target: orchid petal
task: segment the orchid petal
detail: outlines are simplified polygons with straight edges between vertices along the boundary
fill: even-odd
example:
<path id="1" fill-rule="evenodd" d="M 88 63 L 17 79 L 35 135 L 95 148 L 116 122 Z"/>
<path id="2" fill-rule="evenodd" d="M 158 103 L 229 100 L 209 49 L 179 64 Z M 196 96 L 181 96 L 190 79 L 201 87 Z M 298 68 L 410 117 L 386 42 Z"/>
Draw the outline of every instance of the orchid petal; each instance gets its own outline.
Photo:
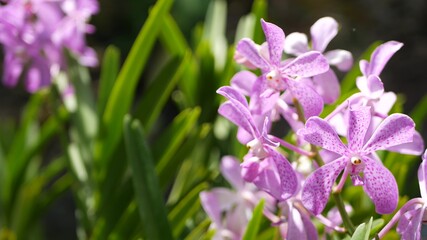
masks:
<path id="1" fill-rule="evenodd" d="M 426 183 L 427 177 L 427 150 L 426 150 L 423 155 L 422 158 L 422 162 L 418 170 L 418 177 L 420 190 L 421 196 L 426 202 L 427 200 L 427 181 Z"/>
<path id="2" fill-rule="evenodd" d="M 364 157 L 362 160 L 366 166 L 363 171 L 364 181 L 364 190 L 372 200 L 375 205 L 376 212 L 380 214 L 390 214 L 396 209 L 398 201 L 398 190 L 396 181 L 392 173 L 379 162 L 370 158 Z"/>
<path id="3" fill-rule="evenodd" d="M 397 99 L 396 94 L 392 92 L 386 92 L 381 95 L 381 97 L 373 104 L 375 112 L 383 115 L 387 116 L 389 112 L 393 106 Z"/>
<path id="4" fill-rule="evenodd" d="M 397 227 L 396 230 L 401 236 L 401 240 L 420 240 L 421 238 L 421 227 L 423 214 L 425 210 L 423 206 L 413 210 L 411 210 L 402 215 L 399 222 Z"/>
<path id="5" fill-rule="evenodd" d="M 306 240 L 307 238 L 303 220 L 302 219 L 302 217 L 299 211 L 293 207 L 292 203 L 289 208 L 288 219 L 288 224 L 287 239 L 293 239 Z"/>
<path id="6" fill-rule="evenodd" d="M 356 108 L 354 108 L 349 111 L 349 124 L 347 136 L 349 148 L 354 151 L 357 151 L 361 149 L 364 143 L 365 136 L 370 124 L 371 120 L 371 112 L 370 107 L 365 107 L 361 106 Z"/>
<path id="7" fill-rule="evenodd" d="M 200 196 L 201 204 L 204 210 L 212 221 L 213 222 L 218 225 L 221 226 L 221 211 L 218 200 L 215 193 L 210 192 L 206 191 L 202 191 L 201 193 L 200 191 Z"/>
<path id="8" fill-rule="evenodd" d="M 389 151 L 397 152 L 402 154 L 417 155 L 417 156 L 422 154 L 424 150 L 424 142 L 422 137 L 419 132 L 415 131 L 412 142 L 400 144 L 386 149 Z"/>
<path id="9" fill-rule="evenodd" d="M 384 92 L 384 89 L 383 84 L 381 80 L 378 76 L 374 75 L 370 75 L 369 77 L 358 77 L 356 80 L 356 84 L 360 91 L 367 97 L 371 99 L 376 99 L 380 97 Z"/>
<path id="10" fill-rule="evenodd" d="M 305 128 L 298 130 L 297 134 L 305 139 L 304 140 L 312 144 L 316 145 L 333 152 L 343 155 L 347 152 L 347 148 L 342 142 L 337 134 L 328 123 L 324 120 L 318 117 L 312 117 L 306 121 Z"/>
<path id="11" fill-rule="evenodd" d="M 250 96 L 252 92 L 252 90 L 257 79 L 257 76 L 253 73 L 249 71 L 241 71 L 237 73 L 232 77 L 230 85 L 235 89 L 236 89 L 240 92 L 246 96 Z"/>
<path id="12" fill-rule="evenodd" d="M 274 24 L 267 22 L 262 19 L 261 18 L 261 23 L 266 39 L 268 45 L 269 51 L 270 62 L 274 65 L 278 66 L 280 63 L 282 56 L 285 39 L 285 35 L 282 29 Z"/>
<path id="13" fill-rule="evenodd" d="M 245 58 L 253 65 L 263 70 L 266 70 L 270 68 L 269 63 L 261 56 L 257 46 L 251 39 L 245 38 L 238 42 L 236 49 L 239 53 L 239 55 L 244 57 Z"/>
<path id="14" fill-rule="evenodd" d="M 324 73 L 314 76 L 313 75 L 313 80 L 314 88 L 318 94 L 322 97 L 325 104 L 331 104 L 335 102 L 338 98 L 340 95 L 340 86 L 339 81 L 336 75 L 332 69 L 330 69 Z"/>
<path id="15" fill-rule="evenodd" d="M 284 51 L 288 54 L 291 54 L 297 56 L 302 54 L 306 52 L 308 52 L 308 40 L 306 35 L 302 33 L 296 32 L 289 34 L 286 38 L 284 47 Z"/>
<path id="16" fill-rule="evenodd" d="M 260 172 L 260 164 L 258 161 L 254 161 L 254 160 L 250 158 L 248 159 L 243 161 L 240 166 L 241 166 L 241 175 L 244 180 L 248 182 L 252 182 L 256 179 Z"/>
<path id="17" fill-rule="evenodd" d="M 338 49 L 336 50 L 329 51 L 324 54 L 324 55 L 327 59 L 330 65 L 334 65 L 335 66 L 341 71 L 349 71 L 353 64 L 353 59 L 352 55 L 349 51 L 345 50 Z"/>
<path id="18" fill-rule="evenodd" d="M 369 71 L 366 73 L 369 75 L 377 75 L 379 76 L 382 71 L 384 67 L 392 56 L 403 46 L 403 43 L 402 43 L 395 41 L 389 41 L 385 43 L 384 43 L 377 47 L 373 53 L 372 53 L 369 66 Z"/>
<path id="19" fill-rule="evenodd" d="M 305 233 L 307 237 L 307 239 L 312 240 L 317 240 L 318 238 L 318 233 L 316 228 L 311 220 L 308 215 L 309 214 L 301 214 L 301 218 L 303 222 L 305 229 Z"/>
<path id="20" fill-rule="evenodd" d="M 237 90 L 231 87 L 227 86 L 222 86 L 224 87 L 220 87 L 217 91 L 217 93 L 225 97 L 229 100 L 236 101 L 238 102 L 245 107 L 248 108 L 248 104 L 246 98 Z"/>
<path id="21" fill-rule="evenodd" d="M 335 19 L 334 19 L 330 17 L 323 17 L 316 21 L 312 26 L 310 30 L 310 31 L 312 38 L 312 43 L 313 49 L 321 52 L 325 52 L 324 51 L 331 40 L 337 35 L 338 31 L 338 24 Z"/>
<path id="22" fill-rule="evenodd" d="M 329 65 L 326 58 L 319 52 L 314 51 L 310 51 L 300 55 L 296 58 L 284 66 L 280 68 L 281 73 L 287 76 L 304 78 L 309 77 L 320 74 L 325 72 L 329 69 Z"/>
<path id="23" fill-rule="evenodd" d="M 307 85 L 303 83 L 296 81 L 292 80 L 288 80 L 288 88 L 294 98 L 296 98 L 301 105 L 303 109 L 305 118 L 308 118 L 312 116 L 318 116 L 322 112 L 323 108 L 323 100 L 321 96 L 313 89 Z"/>
<path id="24" fill-rule="evenodd" d="M 377 128 L 371 137 L 368 141 L 363 148 L 364 152 L 369 153 L 379 150 L 383 150 L 388 148 L 394 146 L 405 143 L 412 142 L 415 131 L 415 124 L 411 118 L 403 114 L 396 113 L 387 117 Z"/>
<path id="25" fill-rule="evenodd" d="M 227 180 L 236 190 L 243 189 L 244 185 L 244 182 L 241 176 L 240 162 L 234 157 L 230 156 L 224 156 L 221 161 L 220 169 L 222 174 Z"/>
<path id="26" fill-rule="evenodd" d="M 305 207 L 315 215 L 320 214 L 323 210 L 328 200 L 333 184 L 339 175 L 348 163 L 348 159 L 346 157 L 342 157 L 325 165 L 313 172 L 306 180 L 302 190 L 302 202 Z"/>
<path id="27" fill-rule="evenodd" d="M 369 62 L 367 60 L 363 59 L 359 61 L 359 67 L 361 71 L 361 72 L 365 77 L 369 75 Z"/>

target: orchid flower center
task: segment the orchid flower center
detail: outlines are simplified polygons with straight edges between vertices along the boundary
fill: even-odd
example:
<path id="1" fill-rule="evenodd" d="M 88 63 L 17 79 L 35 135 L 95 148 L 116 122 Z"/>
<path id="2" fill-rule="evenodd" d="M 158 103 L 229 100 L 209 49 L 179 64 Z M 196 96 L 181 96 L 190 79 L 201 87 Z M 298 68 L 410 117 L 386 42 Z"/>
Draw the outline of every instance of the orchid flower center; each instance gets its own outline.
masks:
<path id="1" fill-rule="evenodd" d="M 356 156 L 352 156 L 350 160 L 353 165 L 357 165 L 356 166 L 361 164 L 362 163 L 362 159 L 361 161 L 360 157 Z"/>
<path id="2" fill-rule="evenodd" d="M 278 81 L 280 77 L 280 76 L 279 72 L 277 70 L 273 70 L 269 72 L 266 76 L 267 80 L 274 81 Z"/>
<path id="3" fill-rule="evenodd" d="M 263 144 L 262 143 L 259 139 L 256 138 L 246 144 L 247 147 L 251 150 L 252 150 L 253 154 L 259 158 L 262 159 L 268 156 L 268 154 L 264 148 Z"/>

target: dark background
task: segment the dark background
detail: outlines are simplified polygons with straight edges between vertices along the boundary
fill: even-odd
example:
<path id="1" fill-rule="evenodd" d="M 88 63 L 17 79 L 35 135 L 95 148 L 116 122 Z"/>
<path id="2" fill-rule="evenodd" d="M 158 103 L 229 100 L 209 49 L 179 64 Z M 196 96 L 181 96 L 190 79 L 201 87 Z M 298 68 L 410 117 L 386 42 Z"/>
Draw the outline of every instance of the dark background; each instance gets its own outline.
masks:
<path id="1" fill-rule="evenodd" d="M 318 18 L 326 16 L 332 16 L 340 23 L 341 29 L 337 36 L 330 44 L 328 49 L 346 49 L 353 53 L 355 60 L 372 43 L 377 40 L 387 41 L 396 40 L 404 43 L 404 47 L 395 54 L 382 73 L 381 77 L 387 91 L 392 91 L 403 94 L 406 100 L 404 106 L 405 113 L 409 113 L 414 106 L 427 92 L 427 79 L 425 75 L 427 67 L 427 5 L 426 0 L 275 0 L 269 0 L 269 16 L 268 20 L 283 28 L 286 34 L 297 31 L 309 34 L 309 28 Z M 97 30 L 95 34 L 88 37 L 89 44 L 97 50 L 100 60 L 106 47 L 111 44 L 120 48 L 124 60 L 148 13 L 149 9 L 155 2 L 154 0 L 102 0 L 100 13 L 92 19 L 92 23 L 96 26 Z M 45 217 L 45 228 L 49 239 L 75 239 L 74 207 L 70 193 L 52 206 L 51 210 Z M 210 1 L 206 0 L 176 0 L 173 9 L 173 15 L 188 39 L 195 24 L 200 23 L 204 20 L 206 10 Z M 22 109 L 30 95 L 21 88 L 10 89 L 0 86 L 0 121 L 18 119 Z M 242 0 L 228 0 L 227 36 L 230 43 L 234 42 L 235 28 L 240 17 L 250 12 L 252 1 Z M 90 71 L 94 77 L 94 90 L 96 87 L 96 80 L 100 69 L 94 69 Z M 427 134 L 423 132 L 424 140 Z"/>

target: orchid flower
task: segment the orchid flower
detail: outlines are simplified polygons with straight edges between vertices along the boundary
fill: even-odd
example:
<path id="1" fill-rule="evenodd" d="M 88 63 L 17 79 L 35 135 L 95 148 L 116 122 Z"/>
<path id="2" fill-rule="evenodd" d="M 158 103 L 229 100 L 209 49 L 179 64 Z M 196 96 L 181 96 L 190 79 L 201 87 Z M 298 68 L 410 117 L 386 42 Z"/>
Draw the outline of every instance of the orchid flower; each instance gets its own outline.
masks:
<path id="1" fill-rule="evenodd" d="M 269 195 L 263 192 L 256 190 L 255 186 L 249 183 L 245 183 L 240 174 L 240 168 L 238 160 L 230 156 L 224 156 L 221 161 L 220 171 L 227 181 L 230 183 L 234 190 L 220 187 L 212 189 L 211 191 L 204 191 L 200 193 L 200 197 L 202 206 L 212 221 L 210 228 L 216 230 L 213 239 L 231 239 L 236 240 L 242 238 L 246 228 L 247 224 L 250 220 L 253 209 L 261 199 L 265 199 L 266 203 L 264 213 L 270 213 L 274 208 L 275 200 Z"/>
<path id="2" fill-rule="evenodd" d="M 318 51 L 324 54 L 330 65 L 335 66 L 342 71 L 348 71 L 351 67 L 353 63 L 353 59 L 352 54 L 348 51 L 340 49 L 333 50 L 326 52 L 325 51 L 329 42 L 338 34 L 338 23 L 331 17 L 323 17 L 318 20 L 312 25 L 310 33 L 312 42 L 311 47 L 309 46 L 307 37 L 305 34 L 297 32 L 289 34 L 286 39 L 284 49 L 285 52 L 292 55 L 299 56 L 311 50 Z M 340 87 L 338 79 L 336 75 L 332 69 L 329 70 L 321 74 L 313 76 L 312 86 L 321 95 L 325 103 L 330 104 L 336 101 L 340 94 Z"/>
<path id="3" fill-rule="evenodd" d="M 378 236 L 381 238 L 391 229 L 394 224 L 398 221 L 397 231 L 401 236 L 401 240 L 420 240 L 422 236 L 421 232 L 422 224 L 427 221 L 427 186 L 426 182 L 427 176 L 427 149 L 422 156 L 422 162 L 418 170 L 418 176 L 421 198 L 415 198 L 410 200 L 397 212 L 386 226 L 379 232 Z M 423 235 L 423 240 L 425 237 Z"/>
<path id="4" fill-rule="evenodd" d="M 326 204 L 334 182 L 342 171 L 344 170 L 341 180 L 335 191 L 340 191 L 342 188 L 348 175 L 350 176 L 354 186 L 363 185 L 364 190 L 373 201 L 375 205 L 377 213 L 384 214 L 391 213 L 397 207 L 398 195 L 396 180 L 389 170 L 382 165 L 378 160 L 371 156 L 378 150 L 383 150 L 396 145 L 412 142 L 415 130 L 415 124 L 411 118 L 403 114 L 393 114 L 386 118 L 377 128 L 367 141 L 364 140 L 371 121 L 371 111 L 369 107 L 359 107 L 350 110 L 349 114 L 348 131 L 347 137 L 348 143 L 347 147 L 341 140 L 338 135 L 328 122 L 318 117 L 311 117 L 306 123 L 305 128 L 299 130 L 297 134 L 303 137 L 305 141 L 323 148 L 330 151 L 337 153 L 339 157 L 316 170 L 308 177 L 302 191 L 302 201 L 305 207 L 316 215 L 322 212 Z M 363 173 L 363 177 L 359 175 Z"/>
<path id="5" fill-rule="evenodd" d="M 234 89 L 230 87 L 222 87 L 216 91 L 227 98 L 228 100 L 221 105 L 218 112 L 223 116 L 252 135 L 252 140 L 246 144 L 250 150 L 242 165 L 242 174 L 244 179 L 249 182 L 253 182 L 256 186 L 270 194 L 279 200 L 283 200 L 287 199 L 293 195 L 297 188 L 297 177 L 292 167 L 286 158 L 274 149 L 279 146 L 279 142 L 272 141 L 267 134 L 268 118 L 266 119 L 261 132 L 258 128 L 248 108 L 248 104 L 244 96 Z"/>
<path id="6" fill-rule="evenodd" d="M 239 41 L 236 47 L 239 56 L 249 63 L 262 71 L 262 75 L 260 81 L 264 82 L 270 91 L 279 91 L 289 90 L 292 96 L 299 101 L 303 108 L 304 112 L 306 118 L 320 114 L 323 108 L 323 102 L 321 97 L 314 89 L 300 81 L 300 79 L 314 76 L 326 72 L 329 68 L 327 61 L 319 52 L 313 51 L 305 53 L 293 60 L 282 62 L 283 47 L 285 40 L 285 35 L 282 29 L 275 25 L 261 20 L 262 27 L 265 34 L 268 51 L 264 52 L 260 46 L 254 43 L 251 39 L 245 38 Z"/>

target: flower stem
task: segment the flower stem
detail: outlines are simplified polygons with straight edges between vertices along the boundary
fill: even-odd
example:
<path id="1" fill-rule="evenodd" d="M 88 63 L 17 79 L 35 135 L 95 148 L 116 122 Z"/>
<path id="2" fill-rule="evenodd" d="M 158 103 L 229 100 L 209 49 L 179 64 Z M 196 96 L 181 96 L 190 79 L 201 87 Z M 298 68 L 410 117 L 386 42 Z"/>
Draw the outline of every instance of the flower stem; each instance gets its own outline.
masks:
<path id="1" fill-rule="evenodd" d="M 343 223 L 345 227 L 351 236 L 354 233 L 355 229 L 355 228 L 345 208 L 342 197 L 340 192 L 336 191 L 338 192 L 333 192 L 332 195 L 335 201 L 335 202 L 340 214 L 343 221 Z"/>

